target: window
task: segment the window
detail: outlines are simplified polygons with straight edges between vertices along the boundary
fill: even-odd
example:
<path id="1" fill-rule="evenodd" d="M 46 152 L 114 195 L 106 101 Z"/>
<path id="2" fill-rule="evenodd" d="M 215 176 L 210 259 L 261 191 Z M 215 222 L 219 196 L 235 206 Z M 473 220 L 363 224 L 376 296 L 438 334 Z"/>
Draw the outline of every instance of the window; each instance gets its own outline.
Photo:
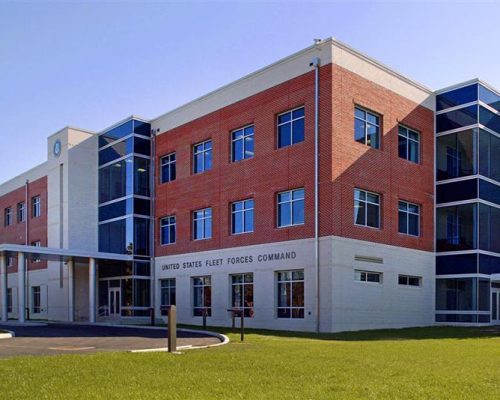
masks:
<path id="1" fill-rule="evenodd" d="M 41 207 L 40 196 L 34 196 L 36 197 L 32 197 L 31 201 L 32 207 L 32 218 L 40 217 L 41 215 Z"/>
<path id="2" fill-rule="evenodd" d="M 195 174 L 203 172 L 212 169 L 212 140 L 207 140 L 207 141 L 197 144 L 193 148 L 193 170 Z"/>
<path id="3" fill-rule="evenodd" d="M 160 297 L 161 311 L 161 315 L 168 315 L 167 307 L 172 305 L 176 305 L 176 281 L 174 277 L 169 279 L 160 279 Z"/>
<path id="4" fill-rule="evenodd" d="M 305 127 L 304 122 L 305 118 L 304 107 L 300 107 L 295 109 L 294 109 L 278 115 L 277 121 L 278 137 L 278 148 L 286 147 L 303 141 L 305 136 Z"/>
<path id="5" fill-rule="evenodd" d="M 463 204 L 458 206 L 440 207 L 436 209 L 436 248 L 438 252 L 447 251 L 456 251 L 477 249 L 477 204 Z"/>
<path id="6" fill-rule="evenodd" d="M 277 273 L 278 304 L 277 313 L 277 318 L 304 318 L 304 270 L 297 270 L 295 271 L 283 271 Z"/>
<path id="7" fill-rule="evenodd" d="M 7 267 L 10 268 L 14 266 L 14 258 L 13 256 L 9 256 L 8 258 L 7 256 Z"/>
<path id="8" fill-rule="evenodd" d="M 253 273 L 248 273 L 246 274 L 239 274 L 231 276 L 232 291 L 232 308 L 243 310 L 245 317 L 254 317 L 254 298 Z"/>
<path id="9" fill-rule="evenodd" d="M 161 158 L 161 183 L 164 183 L 174 181 L 176 178 L 176 154 L 177 153 L 173 152 Z"/>
<path id="10" fill-rule="evenodd" d="M 380 195 L 362 190 L 358 189 L 355 189 L 354 200 L 354 214 L 355 224 L 357 225 L 376 228 L 380 228 Z"/>
<path id="11" fill-rule="evenodd" d="M 8 288 L 7 291 L 7 311 L 8 313 L 12 313 L 13 311 L 13 297 L 12 288 Z"/>
<path id="12" fill-rule="evenodd" d="M 193 212 L 193 239 L 196 240 L 207 239 L 211 238 L 212 234 L 212 211 L 210 207 L 205 209 L 199 210 Z"/>
<path id="13" fill-rule="evenodd" d="M 415 236 L 420 236 L 420 206 L 415 204 L 410 203 L 405 201 L 399 201 L 398 205 L 399 223 L 399 233 Z"/>
<path id="14" fill-rule="evenodd" d="M 17 204 L 17 221 L 18 223 L 27 221 L 26 220 L 26 206 L 25 202 L 21 202 Z"/>
<path id="15" fill-rule="evenodd" d="M 367 271 L 355 270 L 355 279 L 356 281 L 365 282 L 378 283 L 382 283 L 382 273 L 377 272 Z"/>
<path id="16" fill-rule="evenodd" d="M 12 209 L 13 208 L 9 207 L 4 210 L 4 224 L 5 226 L 9 226 L 12 225 Z"/>
<path id="17" fill-rule="evenodd" d="M 420 287 L 422 284 L 422 277 L 414 276 L 403 275 L 399 275 L 398 277 L 398 281 L 399 285 L 402 285 Z"/>
<path id="18" fill-rule="evenodd" d="M 39 241 L 33 241 L 35 242 L 31 242 L 31 246 L 37 247 L 41 247 L 41 242 Z M 37 263 L 41 261 L 42 260 L 38 257 L 34 257 L 33 260 L 34 263 Z"/>
<path id="19" fill-rule="evenodd" d="M 419 157 L 420 137 L 419 133 L 415 131 L 403 126 L 399 126 L 398 141 L 399 153 L 399 157 L 419 164 Z"/>
<path id="20" fill-rule="evenodd" d="M 355 116 L 354 125 L 355 137 L 355 141 L 369 146 L 378 149 L 380 146 L 380 117 L 375 114 L 355 106 Z"/>
<path id="21" fill-rule="evenodd" d="M 233 234 L 239 234 L 253 232 L 254 224 L 254 200 L 250 199 L 247 200 L 235 202 L 231 204 L 231 219 L 232 223 L 231 232 Z"/>
<path id="22" fill-rule="evenodd" d="M 176 216 L 169 216 L 161 219 L 160 223 L 161 233 L 161 244 L 163 245 L 172 244 L 176 242 Z"/>
<path id="23" fill-rule="evenodd" d="M 193 316 L 203 316 L 204 309 L 207 316 L 211 316 L 211 276 L 203 276 L 201 277 L 192 277 L 193 287 Z"/>
<path id="24" fill-rule="evenodd" d="M 253 158 L 254 154 L 254 125 L 236 130 L 231 133 L 231 161 L 234 162 L 239 161 L 244 159 Z"/>
<path id="25" fill-rule="evenodd" d="M 36 314 L 41 312 L 41 287 L 39 286 L 34 286 L 30 289 L 32 289 L 32 313 Z"/>
<path id="26" fill-rule="evenodd" d="M 464 131 L 440 136 L 436 138 L 436 158 L 437 180 L 443 180 L 472 175 L 477 173 L 477 135 L 478 133 L 476 129 L 471 129 Z"/>
<path id="27" fill-rule="evenodd" d="M 301 189 L 297 189 L 279 193 L 277 197 L 278 209 L 278 227 L 284 227 L 304 224 L 304 190 L 302 187 Z"/>

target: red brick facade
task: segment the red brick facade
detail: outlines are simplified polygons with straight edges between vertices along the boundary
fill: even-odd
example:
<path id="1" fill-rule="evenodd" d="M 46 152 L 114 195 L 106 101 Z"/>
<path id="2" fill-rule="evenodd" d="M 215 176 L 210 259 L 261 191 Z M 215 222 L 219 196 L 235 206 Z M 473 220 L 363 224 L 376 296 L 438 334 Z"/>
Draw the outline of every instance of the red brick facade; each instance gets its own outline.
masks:
<path id="1" fill-rule="evenodd" d="M 174 151 L 177 157 L 177 179 L 162 185 L 156 175 L 156 218 L 175 214 L 177 225 L 177 240 L 175 244 L 157 247 L 157 256 L 314 237 L 314 71 L 305 74 L 159 135 L 156 144 L 158 163 L 160 157 Z M 339 67 L 330 64 L 320 68 L 320 236 L 335 235 L 431 251 L 433 247 L 433 112 L 393 92 Z M 305 188 L 305 225 L 286 228 L 277 228 L 276 199 L 277 192 L 300 187 Z M 354 186 L 382 194 L 381 230 L 354 226 Z M 354 107 L 355 103 L 382 115 L 382 144 L 379 150 L 354 142 Z M 301 105 L 305 106 L 305 141 L 288 147 L 277 149 L 277 114 Z M 249 124 L 255 124 L 255 154 L 253 158 L 234 163 L 230 163 L 230 131 Z M 230 235 L 230 203 L 252 197 L 255 202 L 254 233 Z M 421 237 L 416 238 L 398 234 L 398 198 L 422 205 Z M 398 122 L 421 132 L 421 164 L 417 164 L 398 158 Z M 213 214 L 212 239 L 192 241 L 192 211 L 211 206 Z M 213 152 L 213 168 L 195 176 L 192 172 L 192 145 L 212 138 Z M 156 231 L 156 243 L 160 244 L 158 223 Z"/>
<path id="2" fill-rule="evenodd" d="M 29 183 L 28 188 L 28 195 L 26 196 L 25 185 L 5 195 L 0 197 L 1 222 L 0 229 L 0 243 L 19 244 L 30 244 L 33 242 L 40 241 L 42 246 L 47 247 L 47 177 L 44 177 Z M 26 213 L 28 224 L 28 239 L 25 238 L 26 232 L 26 222 L 18 222 L 17 213 L 17 207 L 18 203 L 25 202 L 28 197 L 28 202 L 26 206 Z M 31 199 L 36 196 L 40 196 L 41 206 L 41 217 L 32 217 Z M 48 268 L 46 261 L 34 262 L 29 261 L 28 266 L 29 270 L 35 270 Z M 5 208 L 12 207 L 12 224 L 5 227 Z M 14 258 L 12 266 L 7 269 L 9 273 L 17 272 L 17 258 Z"/>

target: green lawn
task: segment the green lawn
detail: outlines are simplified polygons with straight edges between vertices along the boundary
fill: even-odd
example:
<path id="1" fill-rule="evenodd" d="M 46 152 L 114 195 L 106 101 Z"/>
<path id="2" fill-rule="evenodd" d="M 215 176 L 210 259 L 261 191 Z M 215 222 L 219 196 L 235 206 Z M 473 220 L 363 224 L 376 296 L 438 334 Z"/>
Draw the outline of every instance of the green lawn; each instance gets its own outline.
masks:
<path id="1" fill-rule="evenodd" d="M 443 327 L 321 335 L 258 331 L 248 331 L 245 343 L 240 343 L 238 335 L 229 334 L 233 342 L 228 345 L 210 349 L 188 351 L 180 355 L 161 353 L 105 353 L 89 355 L 70 355 L 46 357 L 28 357 L 0 360 L 0 399 L 78 398 L 131 399 L 394 399 L 500 399 L 500 336 L 493 331 L 465 328 L 447 328 Z"/>

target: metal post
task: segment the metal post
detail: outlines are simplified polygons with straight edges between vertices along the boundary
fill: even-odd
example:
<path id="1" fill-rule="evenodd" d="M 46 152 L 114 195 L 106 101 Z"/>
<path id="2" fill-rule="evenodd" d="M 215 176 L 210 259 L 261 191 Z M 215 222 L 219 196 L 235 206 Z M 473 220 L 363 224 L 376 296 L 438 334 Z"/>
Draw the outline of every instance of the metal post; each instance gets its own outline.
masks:
<path id="1" fill-rule="evenodd" d="M 73 258 L 69 258 L 67 262 L 68 274 L 68 305 L 69 319 L 68 317 L 69 322 L 74 322 L 74 262 Z"/>
<path id="2" fill-rule="evenodd" d="M 25 278 L 25 254 L 19 251 L 18 256 L 18 320 L 21 324 L 25 322 L 25 310 L 26 290 L 25 283 L 26 285 Z"/>
<path id="3" fill-rule="evenodd" d="M 176 352 L 177 349 L 176 342 L 176 307 L 175 305 L 171 305 L 168 310 L 168 352 Z"/>
<path id="4" fill-rule="evenodd" d="M 2 301 L 2 306 L 1 319 L 4 323 L 8 320 L 8 298 L 7 293 L 8 289 L 7 280 L 7 257 L 5 253 L 0 254 L 0 290 L 2 298 L 1 303 Z"/>
<path id="5" fill-rule="evenodd" d="M 206 322 L 207 316 L 207 310 L 204 306 L 202 315 L 203 317 L 203 329 L 206 329 L 207 324 L 206 326 L 207 320 Z"/>
<path id="6" fill-rule="evenodd" d="M 240 339 L 243 343 L 244 339 L 244 310 L 241 310 L 240 313 L 241 320 L 240 325 Z"/>

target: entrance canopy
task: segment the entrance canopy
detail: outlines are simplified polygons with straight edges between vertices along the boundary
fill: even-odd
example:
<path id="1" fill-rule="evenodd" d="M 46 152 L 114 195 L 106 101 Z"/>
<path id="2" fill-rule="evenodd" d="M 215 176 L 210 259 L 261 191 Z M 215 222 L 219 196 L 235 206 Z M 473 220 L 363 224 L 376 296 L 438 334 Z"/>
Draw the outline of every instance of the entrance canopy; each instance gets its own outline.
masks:
<path id="1" fill-rule="evenodd" d="M 61 261 L 65 262 L 77 258 L 88 259 L 92 258 L 97 260 L 102 259 L 124 261 L 132 261 L 133 257 L 129 255 L 121 254 L 97 252 L 93 252 L 78 250 L 54 248 L 30 246 L 28 245 L 6 244 L 0 244 L 0 254 L 4 253 L 7 256 L 17 256 L 18 253 L 23 253 L 32 257 L 37 257 L 35 258 L 51 261 Z"/>

